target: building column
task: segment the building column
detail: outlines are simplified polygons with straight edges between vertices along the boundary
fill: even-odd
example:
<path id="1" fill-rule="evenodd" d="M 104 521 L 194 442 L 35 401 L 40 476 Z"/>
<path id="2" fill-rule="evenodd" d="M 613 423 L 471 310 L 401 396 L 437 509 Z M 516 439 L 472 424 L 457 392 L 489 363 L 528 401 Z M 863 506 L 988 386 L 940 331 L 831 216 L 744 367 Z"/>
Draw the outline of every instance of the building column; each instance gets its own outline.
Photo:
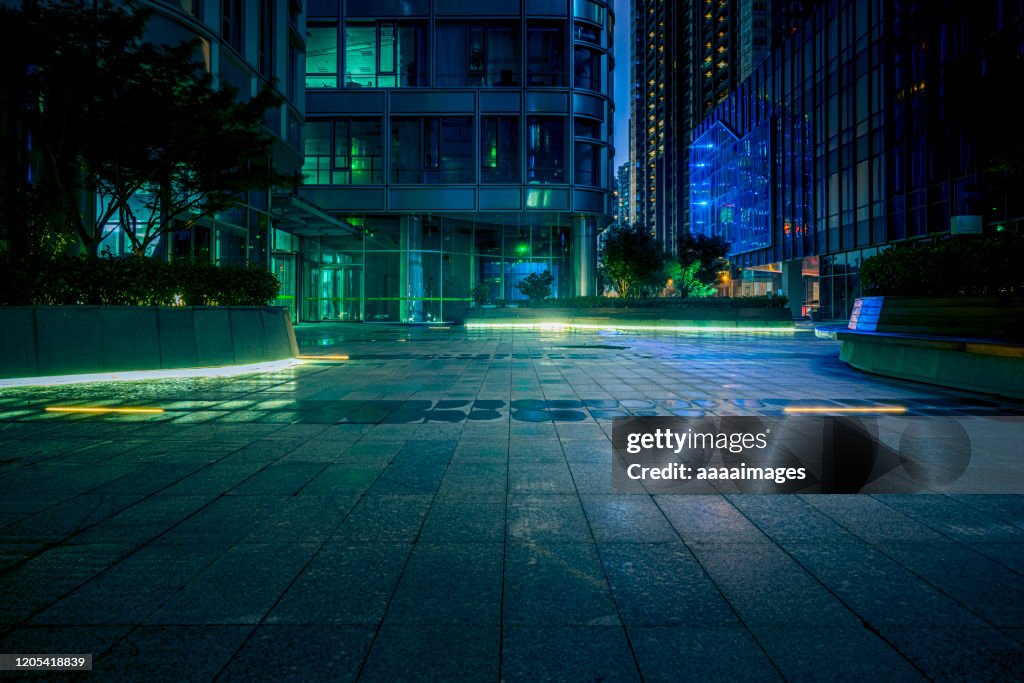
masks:
<path id="1" fill-rule="evenodd" d="M 788 299 L 788 307 L 791 311 L 794 318 L 802 318 L 802 308 L 804 301 L 805 290 L 803 280 L 802 258 L 781 262 L 782 274 L 782 287 L 783 293 Z"/>
<path id="2" fill-rule="evenodd" d="M 591 215 L 574 216 L 572 224 L 573 245 L 572 272 L 573 270 L 572 289 L 574 296 L 592 296 L 596 294 L 596 217 Z"/>
<path id="3" fill-rule="evenodd" d="M 400 259 L 402 291 L 400 305 L 400 322 L 423 322 L 423 293 L 424 287 L 423 278 L 424 274 L 422 246 L 422 216 L 410 216 L 401 217 L 400 242 L 402 253 Z"/>

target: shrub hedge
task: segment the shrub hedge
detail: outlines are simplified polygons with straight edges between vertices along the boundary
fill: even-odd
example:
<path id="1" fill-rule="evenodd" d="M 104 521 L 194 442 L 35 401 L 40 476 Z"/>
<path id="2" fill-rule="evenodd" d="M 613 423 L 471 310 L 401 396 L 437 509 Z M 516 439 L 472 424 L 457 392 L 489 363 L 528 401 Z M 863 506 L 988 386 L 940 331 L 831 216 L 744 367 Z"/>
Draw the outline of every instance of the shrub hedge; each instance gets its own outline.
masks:
<path id="1" fill-rule="evenodd" d="M 185 259 L 175 259 L 169 262 L 145 257 L 95 258 L 64 256 L 28 263 L 4 255 L 0 255 L 0 269 L 5 273 L 0 282 L 0 305 L 64 305 L 83 304 L 106 305 L 266 305 L 278 295 L 279 282 L 273 274 L 257 266 L 213 265 Z"/>
<path id="2" fill-rule="evenodd" d="M 701 309 L 728 308 L 783 308 L 787 303 L 787 298 L 782 296 L 752 297 L 662 298 L 650 298 L 646 299 L 593 296 L 548 299 L 538 302 L 530 302 L 526 305 L 532 308 L 577 308 L 581 309 L 598 308 L 646 308 Z M 527 302 L 517 302 L 523 305 Z"/>
<path id="3" fill-rule="evenodd" d="M 1024 293 L 1024 270 L 1020 267 L 1024 259 L 1024 238 L 1010 233 L 987 238 L 975 237 L 948 238 L 943 241 L 892 247 L 878 255 L 866 259 L 860 268 L 860 281 L 864 295 L 917 296 L 957 296 L 1019 295 Z"/>

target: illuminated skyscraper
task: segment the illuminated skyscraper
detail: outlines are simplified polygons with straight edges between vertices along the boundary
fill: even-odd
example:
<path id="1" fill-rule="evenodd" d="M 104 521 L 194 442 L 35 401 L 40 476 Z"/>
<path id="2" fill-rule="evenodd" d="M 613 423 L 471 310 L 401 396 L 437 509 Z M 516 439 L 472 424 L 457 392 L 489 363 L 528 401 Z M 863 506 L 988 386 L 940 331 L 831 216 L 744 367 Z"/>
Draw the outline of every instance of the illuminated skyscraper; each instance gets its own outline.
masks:
<path id="1" fill-rule="evenodd" d="M 637 221 L 645 225 L 672 251 L 679 234 L 689 229 L 688 150 L 693 129 L 770 53 L 771 47 L 787 37 L 794 17 L 803 16 L 806 2 L 759 0 L 633 0 L 631 7 L 632 122 L 630 159 L 635 177 L 633 200 L 637 208 Z"/>
<path id="2" fill-rule="evenodd" d="M 630 219 L 631 210 L 630 167 L 627 162 L 618 167 L 617 176 L 617 199 L 618 203 L 617 214 L 617 221 L 619 225 L 630 225 Z"/>

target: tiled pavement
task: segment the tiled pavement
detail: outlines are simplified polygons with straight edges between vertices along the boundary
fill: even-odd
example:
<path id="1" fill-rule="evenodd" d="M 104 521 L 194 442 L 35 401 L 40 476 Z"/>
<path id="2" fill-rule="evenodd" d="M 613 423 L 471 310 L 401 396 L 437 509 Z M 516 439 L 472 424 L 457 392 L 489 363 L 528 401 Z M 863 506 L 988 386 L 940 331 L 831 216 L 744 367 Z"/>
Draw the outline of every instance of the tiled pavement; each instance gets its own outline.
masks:
<path id="1" fill-rule="evenodd" d="M 300 328 L 304 354 L 348 354 L 348 361 L 316 362 L 268 375 L 0 390 L 0 653 L 93 653 L 96 680 L 650 680 L 1021 680 L 1024 670 L 1024 496 L 711 496 L 611 493 L 609 432 L 612 417 L 624 415 L 776 414 L 793 402 L 858 406 L 899 402 L 916 414 L 1022 415 L 1020 404 L 859 374 L 838 362 L 836 344 L 808 333 L 663 335 L 474 331 L 338 325 Z M 41 410 L 56 405 L 161 406 L 163 415 L 60 415 Z"/>

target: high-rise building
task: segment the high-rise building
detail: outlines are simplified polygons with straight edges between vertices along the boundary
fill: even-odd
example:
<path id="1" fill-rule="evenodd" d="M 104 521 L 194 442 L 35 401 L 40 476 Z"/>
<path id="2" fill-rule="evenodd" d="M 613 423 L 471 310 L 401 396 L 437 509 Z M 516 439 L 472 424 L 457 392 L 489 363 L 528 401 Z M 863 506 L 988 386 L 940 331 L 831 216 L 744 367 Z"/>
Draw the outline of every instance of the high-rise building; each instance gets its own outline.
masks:
<path id="1" fill-rule="evenodd" d="M 630 225 L 631 206 L 632 204 L 630 186 L 630 167 L 629 163 L 624 163 L 619 166 L 617 173 L 617 223 L 620 225 Z"/>
<path id="2" fill-rule="evenodd" d="M 760 0 L 632 0 L 631 11 L 633 38 L 631 49 L 633 124 L 630 154 L 636 177 L 632 198 L 638 209 L 637 221 L 642 223 L 672 251 L 680 233 L 689 229 L 688 147 L 694 128 L 770 53 L 771 47 L 788 37 L 794 17 L 802 17 L 807 2 Z"/>
<path id="3" fill-rule="evenodd" d="M 1001 0 L 977 9 L 954 1 L 841 1 L 822 4 L 698 126 L 690 150 L 692 230 L 723 237 L 731 243 L 730 259 L 741 275 L 733 280 L 735 295 L 783 291 L 796 313 L 816 312 L 821 319 L 845 319 L 860 292 L 859 271 L 862 261 L 895 243 L 940 238 L 954 233 L 1010 231 L 1024 229 L 1024 205 L 1002 161 L 991 161 L 1020 140 L 1005 88 L 1021 79 L 1021 6 L 1018 0 Z"/>
<path id="4" fill-rule="evenodd" d="M 492 300 L 524 299 L 516 285 L 532 273 L 550 271 L 555 277 L 555 296 L 594 294 L 596 234 L 617 213 L 613 203 L 612 7 L 603 0 L 567 2 L 496 0 L 483 4 L 454 0 L 324 0 L 308 3 L 304 187 L 281 204 L 309 206 L 309 222 L 292 221 L 282 212 L 274 263 L 298 273 L 288 294 L 303 302 L 297 313 L 300 320 L 364 320 L 429 321 L 458 319 L 469 305 L 473 288 L 483 284 Z"/>

